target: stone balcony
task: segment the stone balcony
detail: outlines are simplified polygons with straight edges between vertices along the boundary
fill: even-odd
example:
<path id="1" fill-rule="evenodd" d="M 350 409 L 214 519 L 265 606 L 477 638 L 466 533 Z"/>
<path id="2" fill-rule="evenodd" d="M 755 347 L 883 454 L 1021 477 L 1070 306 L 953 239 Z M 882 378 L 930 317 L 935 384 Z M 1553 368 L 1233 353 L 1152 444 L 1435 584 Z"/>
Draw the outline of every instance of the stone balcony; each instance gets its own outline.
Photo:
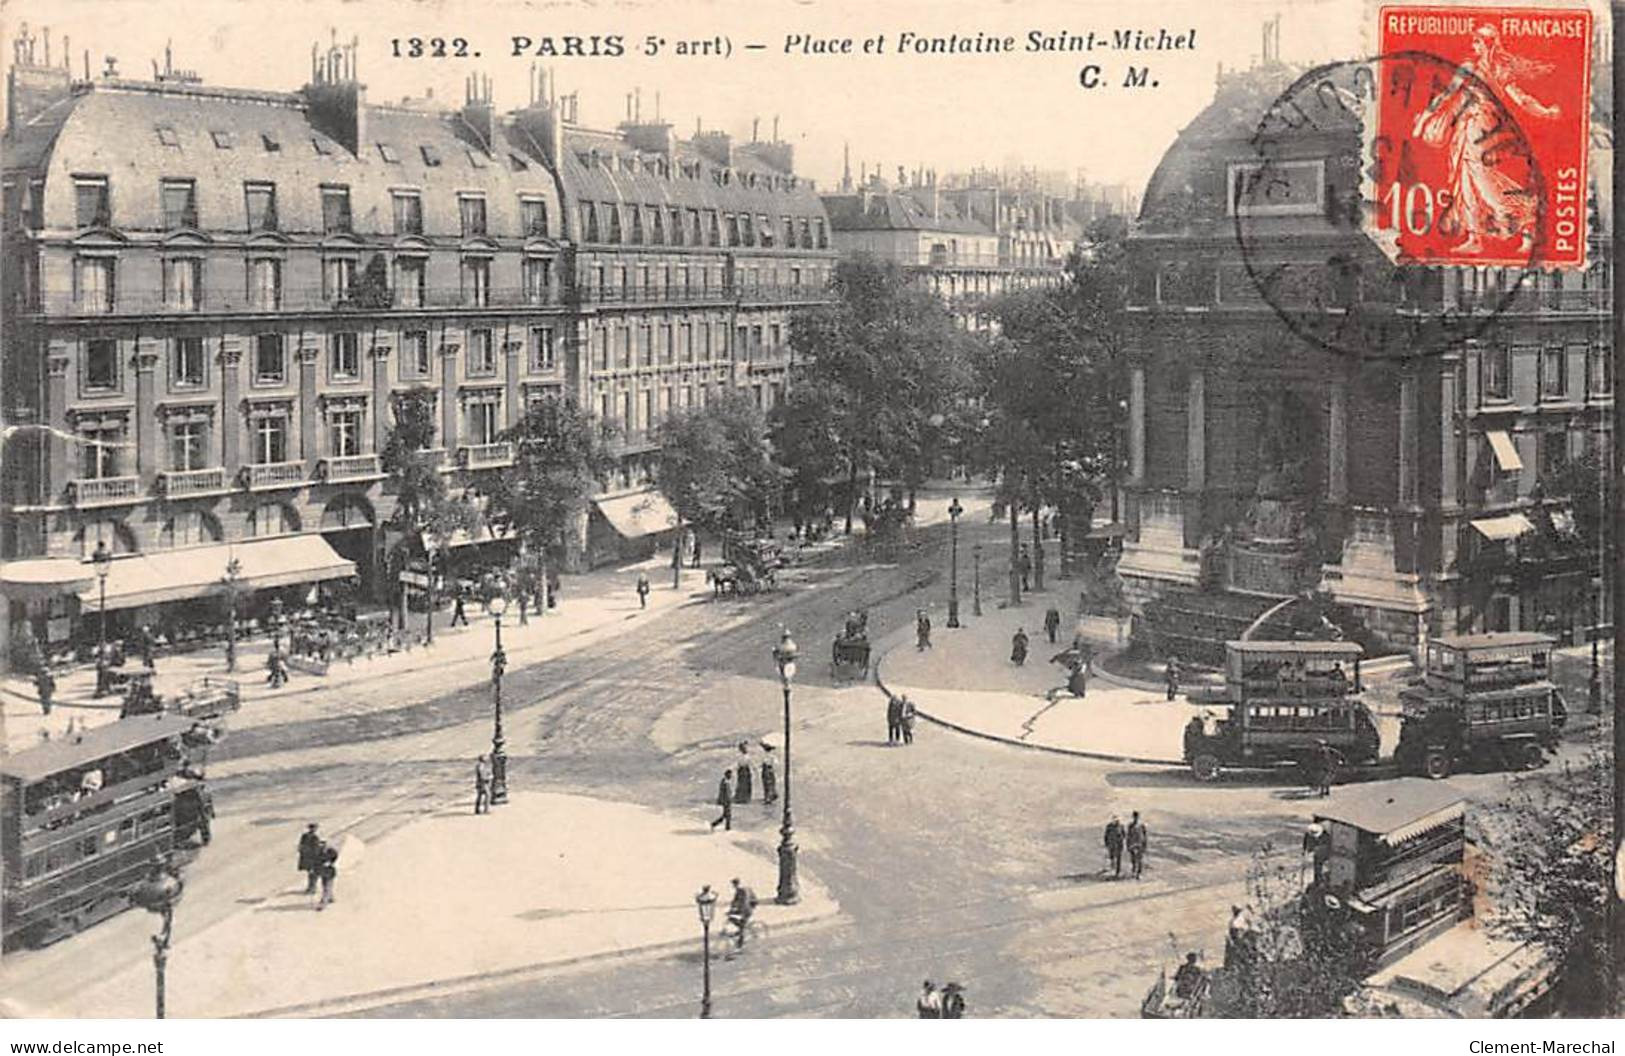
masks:
<path id="1" fill-rule="evenodd" d="M 501 468 L 513 464 L 513 452 L 512 445 L 506 441 L 484 444 L 464 445 L 459 448 L 459 460 L 464 469 L 478 469 Z"/>
<path id="2" fill-rule="evenodd" d="M 161 471 L 156 475 L 160 494 L 169 499 L 208 494 L 227 490 L 227 472 L 222 466 L 202 469 Z"/>
<path id="3" fill-rule="evenodd" d="M 251 491 L 267 490 L 300 487 L 305 481 L 305 463 L 297 460 L 271 463 L 248 464 L 243 466 L 241 477 L 244 486 Z"/>
<path id="4" fill-rule="evenodd" d="M 68 482 L 70 503 L 79 507 L 92 507 L 139 503 L 142 497 L 139 476 L 120 476 L 91 479 L 73 479 Z"/>
<path id="5" fill-rule="evenodd" d="M 382 476 L 378 454 L 359 454 L 359 455 L 323 457 L 320 461 L 319 476 L 323 481 L 331 483 L 345 481 L 374 479 Z"/>

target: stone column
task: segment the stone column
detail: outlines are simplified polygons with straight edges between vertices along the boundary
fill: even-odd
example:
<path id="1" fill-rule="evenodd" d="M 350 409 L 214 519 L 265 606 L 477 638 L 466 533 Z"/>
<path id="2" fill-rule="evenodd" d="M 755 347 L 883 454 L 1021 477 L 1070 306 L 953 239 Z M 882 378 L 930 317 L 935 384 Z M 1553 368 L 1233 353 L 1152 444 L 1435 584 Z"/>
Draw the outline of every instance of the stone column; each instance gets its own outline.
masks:
<path id="1" fill-rule="evenodd" d="M 1403 506 L 1414 506 L 1417 501 L 1417 416 L 1417 379 L 1413 368 L 1405 367 L 1401 375 L 1399 416 L 1398 489 L 1397 502 Z"/>
<path id="2" fill-rule="evenodd" d="M 240 338 L 226 337 L 221 340 L 218 358 L 221 382 L 222 410 L 220 418 L 220 463 L 226 471 L 228 481 L 236 481 L 241 465 L 241 441 L 244 417 L 240 402 L 240 364 L 243 350 Z"/>
<path id="3" fill-rule="evenodd" d="M 382 453 L 387 443 L 390 420 L 390 406 L 389 347 L 385 345 L 373 345 L 370 350 L 372 375 L 372 411 L 373 453 Z"/>
<path id="4" fill-rule="evenodd" d="M 1130 461 L 1130 481 L 1134 484 L 1143 484 L 1145 476 L 1145 372 L 1143 366 L 1134 366 L 1130 374 L 1130 429 L 1129 433 Z"/>
<path id="5" fill-rule="evenodd" d="M 440 446 L 446 449 L 448 459 L 455 459 L 458 440 L 457 415 L 457 356 L 461 346 L 454 344 L 442 344 L 440 348 L 441 356 L 441 409 L 442 422 Z"/>
<path id="6" fill-rule="evenodd" d="M 1440 507 L 1452 508 L 1459 503 L 1458 489 L 1459 457 L 1456 428 L 1457 398 L 1457 376 L 1460 360 L 1458 355 L 1448 355 L 1441 358 L 1440 369 L 1439 432 L 1440 446 Z"/>
<path id="7" fill-rule="evenodd" d="M 507 426 L 512 427 L 519 421 L 523 412 L 520 395 L 520 374 L 522 367 L 521 356 L 525 346 L 524 341 L 508 341 L 504 346 L 506 358 L 505 415 L 504 419 Z"/>
<path id="8" fill-rule="evenodd" d="M 1330 382 L 1330 406 L 1328 430 L 1327 500 L 1335 505 L 1347 502 L 1348 383 L 1345 377 L 1337 374 Z"/>
<path id="9" fill-rule="evenodd" d="M 155 394 L 155 373 L 160 356 L 156 338 L 138 338 L 135 355 L 136 377 L 136 470 L 143 493 L 151 488 L 155 480 L 159 448 L 158 437 L 163 425 L 157 420 Z"/>
<path id="10" fill-rule="evenodd" d="M 1202 491 L 1205 487 L 1205 373 L 1194 369 L 1189 376 L 1187 400 L 1187 491 Z"/>
<path id="11" fill-rule="evenodd" d="M 45 423 L 55 430 L 68 431 L 67 410 L 68 377 L 74 356 L 67 341 L 52 340 L 47 355 L 47 373 Z M 59 431 L 48 435 L 46 442 L 47 453 L 45 479 L 41 482 L 43 489 L 42 497 L 46 503 L 60 502 L 68 480 L 78 475 L 79 471 L 72 459 L 77 448 L 70 450 L 69 443 Z"/>
<path id="12" fill-rule="evenodd" d="M 302 345 L 297 351 L 299 372 L 299 435 L 300 451 L 297 457 L 304 461 L 307 477 L 315 477 L 321 452 L 318 434 L 317 373 L 320 349 L 317 345 Z"/>

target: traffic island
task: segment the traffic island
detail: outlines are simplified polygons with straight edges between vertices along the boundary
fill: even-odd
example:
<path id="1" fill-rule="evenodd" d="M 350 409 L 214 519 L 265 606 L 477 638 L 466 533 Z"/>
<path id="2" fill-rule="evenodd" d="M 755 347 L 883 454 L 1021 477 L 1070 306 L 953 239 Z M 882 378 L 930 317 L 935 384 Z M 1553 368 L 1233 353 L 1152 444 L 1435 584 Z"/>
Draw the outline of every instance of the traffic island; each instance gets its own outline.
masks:
<path id="1" fill-rule="evenodd" d="M 715 952 L 734 876 L 756 891 L 761 901 L 757 914 L 771 936 L 835 917 L 839 908 L 825 888 L 803 870 L 799 904 L 779 907 L 771 900 L 777 876 L 771 847 L 755 835 L 708 832 L 701 809 L 681 816 L 581 796 L 516 793 L 510 802 L 478 817 L 462 802 L 368 845 L 341 839 L 335 902 L 321 910 L 292 869 L 280 889 L 264 898 L 239 898 L 248 908 L 195 935 L 177 939 L 168 960 L 168 1011 L 172 1017 L 327 1016 L 512 979 L 530 972 L 601 958 L 701 947 L 695 896 L 707 883 L 721 899 L 712 937 Z M 143 959 L 110 977 L 70 994 L 30 995 L 20 981 L 4 1001 L 6 1015 L 81 1018 L 140 1018 L 152 1014 L 152 967 Z"/>

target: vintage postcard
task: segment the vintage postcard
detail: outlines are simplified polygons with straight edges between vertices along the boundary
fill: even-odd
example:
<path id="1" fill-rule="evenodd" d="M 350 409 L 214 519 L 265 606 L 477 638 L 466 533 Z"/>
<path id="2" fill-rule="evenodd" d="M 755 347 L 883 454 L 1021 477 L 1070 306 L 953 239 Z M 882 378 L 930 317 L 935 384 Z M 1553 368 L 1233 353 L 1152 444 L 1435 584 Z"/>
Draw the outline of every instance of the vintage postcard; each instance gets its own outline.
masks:
<path id="1" fill-rule="evenodd" d="M 1611 1017 L 1617 1005 L 1616 594 L 1613 18 L 1605 5 L 1341 0 L 705 3 L 5 0 L 0 188 L 0 1014 L 67 1044 L 112 1019 L 1255 1019 L 1295 1041 L 1305 1019 L 1536 1020 L 1556 1048 L 1513 1050 L 1501 1027 L 1451 1035 L 1476 1053 L 1614 1051 L 1575 1017 Z M 429 1052 L 439 1036 L 377 1022 L 375 1042 Z M 276 1035 L 220 1025 L 210 1044 L 273 1047 Z M 1121 1025 L 1102 1037 L 1137 1045 L 1152 1028 Z"/>

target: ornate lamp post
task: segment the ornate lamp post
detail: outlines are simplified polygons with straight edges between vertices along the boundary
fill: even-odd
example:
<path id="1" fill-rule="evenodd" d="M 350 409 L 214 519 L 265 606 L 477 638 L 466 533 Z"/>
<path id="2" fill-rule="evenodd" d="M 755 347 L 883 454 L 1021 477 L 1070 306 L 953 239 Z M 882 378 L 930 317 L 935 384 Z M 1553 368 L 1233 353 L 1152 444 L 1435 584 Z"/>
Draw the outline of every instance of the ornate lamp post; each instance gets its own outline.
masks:
<path id="1" fill-rule="evenodd" d="M 433 619 L 436 601 L 435 588 L 435 557 L 437 548 L 436 541 L 426 531 L 421 533 L 426 557 L 426 588 L 425 645 L 433 645 Z"/>
<path id="2" fill-rule="evenodd" d="M 711 958 L 709 937 L 717 900 L 717 896 L 707 883 L 695 897 L 699 918 L 702 925 L 703 945 L 703 985 L 700 1018 L 711 1018 L 711 991 L 710 972 Z"/>
<path id="3" fill-rule="evenodd" d="M 776 902 L 782 905 L 790 905 L 799 902 L 799 890 L 797 878 L 797 848 L 794 842 L 794 828 L 791 801 L 791 688 L 796 669 L 797 647 L 787 627 L 782 630 L 781 640 L 772 652 L 779 671 L 784 703 L 784 732 L 785 738 L 783 816 L 781 828 L 781 841 L 778 848 L 779 872 Z"/>
<path id="4" fill-rule="evenodd" d="M 237 634 L 237 603 L 242 570 L 240 560 L 233 556 L 227 562 L 221 581 L 227 593 L 229 610 L 228 617 L 228 638 L 226 650 L 226 660 L 228 673 L 236 671 L 237 652 L 236 648 Z"/>
<path id="5" fill-rule="evenodd" d="M 948 613 L 946 626 L 950 628 L 961 628 L 957 590 L 958 548 L 958 518 L 964 512 L 957 495 L 952 500 L 947 512 L 951 520 L 951 571 L 949 587 Z"/>
<path id="6" fill-rule="evenodd" d="M 491 760 L 492 767 L 491 800 L 493 805 L 506 803 L 508 798 L 506 771 L 507 761 L 503 728 L 502 682 L 507 660 L 501 640 L 502 617 L 507 605 L 506 599 L 499 594 L 495 596 L 486 604 L 495 621 L 495 647 L 491 657 L 494 715 Z"/>
<path id="7" fill-rule="evenodd" d="M 160 916 L 163 930 L 151 937 L 154 949 L 153 957 L 155 970 L 155 1012 L 158 1019 L 165 1019 L 165 971 L 172 930 L 174 908 L 184 891 L 184 884 L 178 873 L 166 859 L 160 858 L 154 862 L 149 876 L 131 891 L 131 899 L 137 905 Z"/>
<path id="8" fill-rule="evenodd" d="M 982 616 L 980 589 L 980 565 L 982 550 L 982 544 L 973 544 L 973 615 Z"/>
<path id="9" fill-rule="evenodd" d="M 106 663 L 107 628 L 106 613 L 106 585 L 112 561 L 112 554 L 104 539 L 98 541 L 92 555 L 92 561 L 99 583 L 99 641 L 96 659 L 97 678 L 94 696 L 102 696 L 107 682 Z"/>
<path id="10" fill-rule="evenodd" d="M 284 604 L 281 598 L 273 598 L 271 602 L 272 650 L 272 655 L 280 655 L 282 648 L 282 637 L 285 618 L 284 609 Z"/>

